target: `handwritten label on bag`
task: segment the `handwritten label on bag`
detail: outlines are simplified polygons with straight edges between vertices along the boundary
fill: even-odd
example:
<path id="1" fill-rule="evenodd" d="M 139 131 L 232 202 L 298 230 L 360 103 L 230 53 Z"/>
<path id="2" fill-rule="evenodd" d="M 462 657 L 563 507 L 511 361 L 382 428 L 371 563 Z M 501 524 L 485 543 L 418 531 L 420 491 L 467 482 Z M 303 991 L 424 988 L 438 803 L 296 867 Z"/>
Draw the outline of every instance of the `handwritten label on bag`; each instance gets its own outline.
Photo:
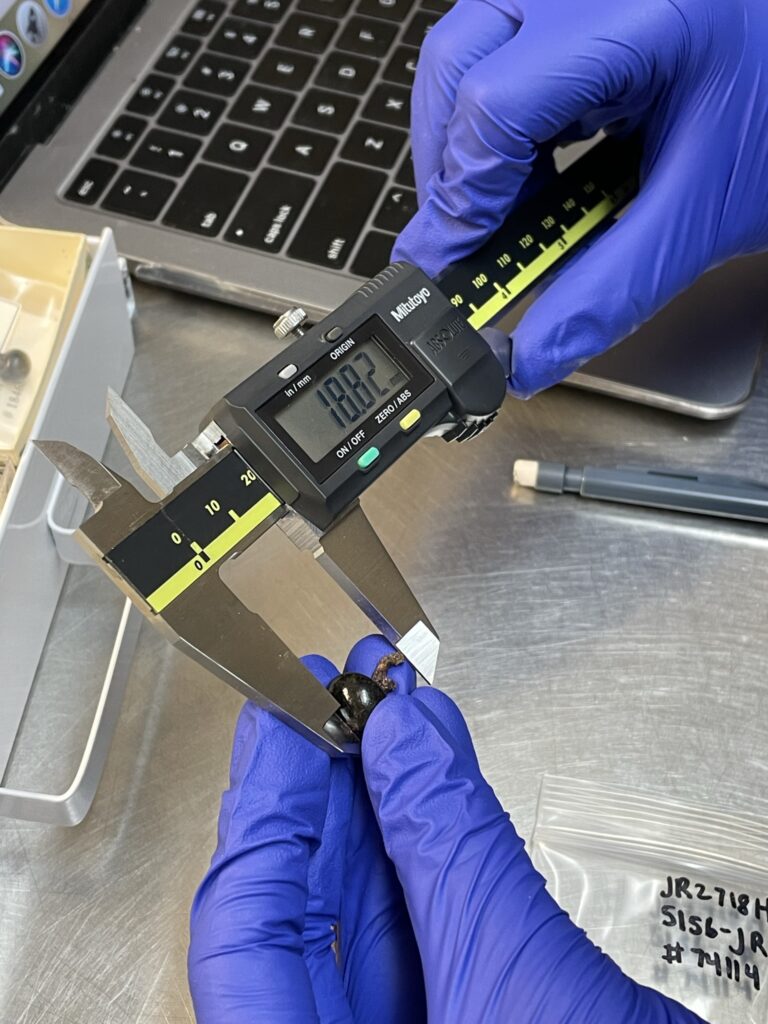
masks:
<path id="1" fill-rule="evenodd" d="M 668 964 L 693 965 L 721 979 L 759 991 L 761 986 L 760 969 L 768 958 L 768 897 L 760 898 L 724 887 L 698 882 L 684 876 L 668 875 L 659 893 L 660 924 L 667 940 L 662 945 L 661 959 Z"/>

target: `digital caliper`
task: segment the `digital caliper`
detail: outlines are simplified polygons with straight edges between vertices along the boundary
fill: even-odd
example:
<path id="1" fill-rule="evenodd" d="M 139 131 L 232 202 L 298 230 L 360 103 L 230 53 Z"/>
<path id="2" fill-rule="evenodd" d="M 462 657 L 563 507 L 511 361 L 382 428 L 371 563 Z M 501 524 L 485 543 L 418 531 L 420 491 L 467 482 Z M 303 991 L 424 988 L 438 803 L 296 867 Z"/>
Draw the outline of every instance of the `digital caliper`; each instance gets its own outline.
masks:
<path id="1" fill-rule="evenodd" d="M 154 624 L 164 629 L 174 643 L 249 698 L 269 708 L 330 753 L 352 752 L 360 738 L 350 731 L 338 701 L 320 685 L 260 615 L 246 608 L 219 576 L 224 561 L 249 547 L 274 525 L 317 560 L 429 683 L 434 678 L 439 637 L 361 510 L 358 499 L 374 480 L 426 434 L 462 442 L 484 430 L 498 414 L 505 392 L 505 374 L 476 328 L 489 323 L 632 197 L 637 175 L 627 147 L 606 141 L 557 180 L 557 186 L 522 208 L 480 252 L 435 283 L 415 267 L 395 263 L 365 284 L 321 323 L 306 329 L 302 310 L 289 310 L 274 325 L 278 338 L 295 340 L 219 402 L 205 419 L 202 433 L 178 454 L 169 457 L 120 398 L 111 394 L 107 416 L 135 469 L 160 499 L 148 502 L 134 486 L 65 441 L 36 442 L 67 480 L 87 496 L 95 509 L 77 535 L 99 564 Z"/>

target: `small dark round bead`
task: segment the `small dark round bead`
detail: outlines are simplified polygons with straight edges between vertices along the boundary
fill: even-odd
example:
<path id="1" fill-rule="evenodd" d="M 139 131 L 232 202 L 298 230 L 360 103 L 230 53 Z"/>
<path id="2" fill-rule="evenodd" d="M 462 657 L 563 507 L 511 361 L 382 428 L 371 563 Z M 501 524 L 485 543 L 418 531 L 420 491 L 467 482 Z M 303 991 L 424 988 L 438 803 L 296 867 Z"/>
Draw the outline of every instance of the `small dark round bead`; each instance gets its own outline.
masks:
<path id="1" fill-rule="evenodd" d="M 27 377 L 31 368 L 31 363 L 27 354 L 18 349 L 14 349 L 0 356 L 0 379 L 6 382 L 11 383 L 21 381 Z"/>
<path id="2" fill-rule="evenodd" d="M 330 693 L 339 703 L 339 714 L 345 724 L 357 737 L 361 738 L 365 726 L 373 710 L 387 695 L 389 691 L 369 677 L 358 673 L 342 673 L 331 682 L 328 688 Z"/>

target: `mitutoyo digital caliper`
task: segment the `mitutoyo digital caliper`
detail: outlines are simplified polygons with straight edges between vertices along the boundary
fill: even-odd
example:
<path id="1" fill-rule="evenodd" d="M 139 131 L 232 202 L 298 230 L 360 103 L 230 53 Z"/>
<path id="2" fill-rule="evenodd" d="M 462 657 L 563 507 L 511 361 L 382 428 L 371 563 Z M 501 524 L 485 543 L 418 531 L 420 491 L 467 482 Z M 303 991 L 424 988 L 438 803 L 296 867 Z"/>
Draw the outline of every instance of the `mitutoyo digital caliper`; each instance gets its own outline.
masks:
<path id="1" fill-rule="evenodd" d="M 88 497 L 96 511 L 80 526 L 78 537 L 93 557 L 154 624 L 165 630 L 172 642 L 246 696 L 269 708 L 330 753 L 353 752 L 360 737 L 349 730 L 338 701 L 320 685 L 259 614 L 246 608 L 218 575 L 223 563 L 277 525 L 299 548 L 308 550 L 428 682 L 433 680 L 439 644 L 438 636 L 363 513 L 358 500 L 367 487 L 425 434 L 462 442 L 481 432 L 496 416 L 506 391 L 503 371 L 477 329 L 492 321 L 626 202 L 636 188 L 635 154 L 618 143 L 604 142 L 560 177 L 554 187 L 519 210 L 481 251 L 443 277 L 439 286 L 414 267 L 395 263 L 360 288 L 325 320 L 304 332 L 304 313 L 292 309 L 275 323 L 277 337 L 294 341 L 222 399 L 205 419 L 201 434 L 180 452 L 169 457 L 119 397 L 111 395 L 108 413 L 113 429 L 139 474 L 160 499 L 148 502 L 134 486 L 76 448 L 59 441 L 36 442 L 67 480 Z"/>

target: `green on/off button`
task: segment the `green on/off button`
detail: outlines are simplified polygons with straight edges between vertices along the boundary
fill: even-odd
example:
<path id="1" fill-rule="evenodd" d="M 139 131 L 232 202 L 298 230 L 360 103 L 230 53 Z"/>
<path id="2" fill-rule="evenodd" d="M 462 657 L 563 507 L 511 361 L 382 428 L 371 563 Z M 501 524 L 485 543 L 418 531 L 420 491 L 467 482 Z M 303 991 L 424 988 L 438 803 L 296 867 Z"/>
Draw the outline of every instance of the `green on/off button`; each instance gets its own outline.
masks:
<path id="1" fill-rule="evenodd" d="M 372 447 L 368 449 L 358 458 L 357 463 L 359 467 L 364 470 L 368 469 L 378 458 L 380 454 L 379 448 Z"/>

